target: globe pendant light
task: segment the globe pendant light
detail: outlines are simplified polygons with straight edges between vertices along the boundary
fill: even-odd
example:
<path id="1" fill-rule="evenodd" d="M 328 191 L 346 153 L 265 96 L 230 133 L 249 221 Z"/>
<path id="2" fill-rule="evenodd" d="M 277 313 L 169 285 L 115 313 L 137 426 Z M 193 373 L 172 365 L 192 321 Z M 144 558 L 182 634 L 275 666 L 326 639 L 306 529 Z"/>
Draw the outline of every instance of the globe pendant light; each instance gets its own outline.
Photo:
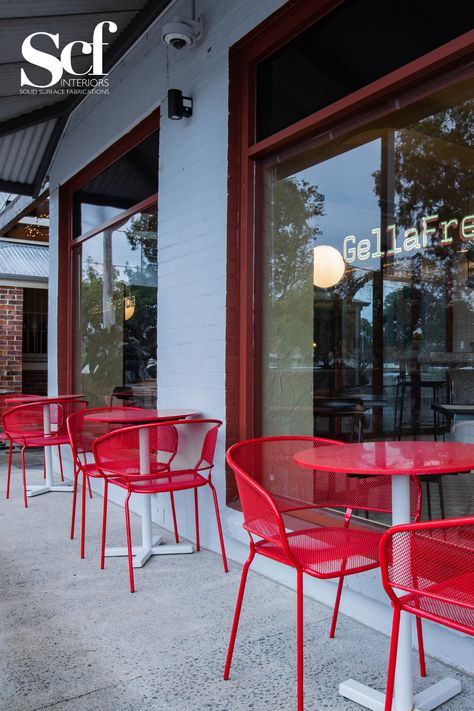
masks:
<path id="1" fill-rule="evenodd" d="M 344 275 L 345 269 L 345 262 L 340 252 L 334 247 L 327 245 L 319 245 L 313 249 L 313 282 L 315 286 L 322 288 L 327 288 L 335 286 L 341 280 Z"/>

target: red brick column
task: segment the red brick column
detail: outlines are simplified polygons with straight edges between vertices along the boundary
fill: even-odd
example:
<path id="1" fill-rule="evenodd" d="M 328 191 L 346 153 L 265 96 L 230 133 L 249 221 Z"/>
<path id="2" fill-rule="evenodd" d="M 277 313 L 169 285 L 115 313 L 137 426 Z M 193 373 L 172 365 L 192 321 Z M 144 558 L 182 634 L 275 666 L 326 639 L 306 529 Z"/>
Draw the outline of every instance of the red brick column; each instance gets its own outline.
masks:
<path id="1" fill-rule="evenodd" d="M 21 392 L 22 388 L 22 336 L 23 314 L 23 288 L 0 286 L 0 389 L 9 389 Z"/>

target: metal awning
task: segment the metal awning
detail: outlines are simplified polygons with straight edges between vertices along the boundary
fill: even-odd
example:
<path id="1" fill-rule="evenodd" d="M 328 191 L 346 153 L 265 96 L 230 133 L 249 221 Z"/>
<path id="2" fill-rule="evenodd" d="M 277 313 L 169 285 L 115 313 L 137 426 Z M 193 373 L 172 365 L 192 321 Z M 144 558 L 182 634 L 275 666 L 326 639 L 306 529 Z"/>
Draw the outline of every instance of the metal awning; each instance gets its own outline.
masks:
<path id="1" fill-rule="evenodd" d="M 49 273 L 49 251 L 48 246 L 44 245 L 31 244 L 2 241 L 0 244 L 0 283 L 9 282 L 16 282 L 19 280 L 30 282 L 47 282 Z"/>
<path id="2" fill-rule="evenodd" d="M 77 40 L 90 41 L 95 27 L 100 21 L 113 20 L 118 26 L 117 32 L 104 38 L 108 43 L 103 60 L 104 72 L 108 72 L 157 17 L 171 4 L 170 0 L 65 0 L 23 0 L 19 2 L 0 0 L 0 21 L 2 29 L 2 42 L 0 46 L 0 191 L 37 196 L 40 192 L 45 175 L 69 115 L 84 98 L 84 94 L 69 94 L 65 99 L 51 93 L 21 94 L 20 71 L 23 67 L 33 82 L 36 70 L 44 78 L 45 70 L 24 61 L 21 50 L 24 39 L 33 32 L 47 32 L 60 35 L 61 45 Z M 82 57 L 79 45 L 73 57 L 76 72 L 91 61 L 86 57 Z M 53 54 L 50 40 L 46 50 Z M 59 57 L 60 50 L 55 52 Z"/>

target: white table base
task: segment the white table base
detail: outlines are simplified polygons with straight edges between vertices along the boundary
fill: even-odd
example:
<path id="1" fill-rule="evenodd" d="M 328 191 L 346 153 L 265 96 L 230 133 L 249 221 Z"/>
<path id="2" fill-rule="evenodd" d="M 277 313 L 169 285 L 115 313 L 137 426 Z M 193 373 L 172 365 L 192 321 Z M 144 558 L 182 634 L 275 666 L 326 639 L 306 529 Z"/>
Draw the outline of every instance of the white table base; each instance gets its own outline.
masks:
<path id="1" fill-rule="evenodd" d="M 73 484 L 68 482 L 63 482 L 48 486 L 47 484 L 43 485 L 27 486 L 27 497 L 32 497 L 51 492 L 73 492 Z"/>
<path id="2" fill-rule="evenodd" d="M 144 566 L 151 556 L 156 555 L 189 554 L 194 552 L 193 545 L 188 543 L 162 544 L 163 536 L 153 537 L 152 532 L 152 495 L 148 494 L 139 494 L 142 501 L 142 514 L 141 518 L 142 536 L 142 547 L 132 547 L 133 563 L 133 568 L 139 568 Z M 140 472 L 144 475 L 150 471 L 148 429 L 144 428 L 139 431 L 140 461 Z M 128 556 L 128 550 L 125 546 L 118 548 L 106 548 L 105 553 L 105 557 Z"/>
<path id="3" fill-rule="evenodd" d="M 185 554 L 193 553 L 193 546 L 190 544 L 172 544 L 162 545 L 163 536 L 153 537 L 152 547 L 132 547 L 133 563 L 133 568 L 139 568 L 144 566 L 151 556 L 156 555 Z M 105 557 L 128 556 L 128 551 L 126 547 L 120 547 L 118 548 L 107 548 L 105 551 Z"/>
<path id="4" fill-rule="evenodd" d="M 431 711 L 461 692 L 462 688 L 459 681 L 449 677 L 446 678 L 429 687 L 413 697 L 413 711 Z M 339 689 L 339 693 L 344 697 L 355 702 L 372 711 L 384 711 L 386 695 L 352 679 L 341 683 Z M 392 711 L 400 711 L 394 702 L 392 706 Z"/>
<path id="5" fill-rule="evenodd" d="M 412 661 L 412 615 L 402 612 L 401 616 L 399 636 L 392 711 L 430 711 L 461 692 L 462 688 L 459 681 L 448 677 L 426 689 L 417 695 L 413 696 Z M 384 711 L 386 695 L 352 679 L 340 683 L 339 694 L 373 711 Z M 393 475 L 392 480 L 392 525 L 396 525 L 410 522 L 410 477 Z"/>

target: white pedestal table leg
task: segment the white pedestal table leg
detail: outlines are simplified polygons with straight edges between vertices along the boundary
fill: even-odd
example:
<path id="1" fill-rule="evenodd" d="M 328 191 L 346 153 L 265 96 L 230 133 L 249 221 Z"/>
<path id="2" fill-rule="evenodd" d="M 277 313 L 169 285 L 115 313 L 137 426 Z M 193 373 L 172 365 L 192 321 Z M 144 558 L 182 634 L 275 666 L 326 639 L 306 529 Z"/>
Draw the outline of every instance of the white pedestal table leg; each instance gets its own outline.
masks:
<path id="1" fill-rule="evenodd" d="M 410 615 L 402 612 L 401 616 L 396 669 L 394 689 L 394 704 L 396 711 L 410 711 L 413 707 L 413 692 L 412 665 L 411 661 L 412 651 L 411 624 L 412 620 Z M 410 476 L 392 476 L 392 525 L 410 523 Z M 394 554 L 406 558 L 406 566 L 410 566 L 410 550 L 402 550 Z"/>

